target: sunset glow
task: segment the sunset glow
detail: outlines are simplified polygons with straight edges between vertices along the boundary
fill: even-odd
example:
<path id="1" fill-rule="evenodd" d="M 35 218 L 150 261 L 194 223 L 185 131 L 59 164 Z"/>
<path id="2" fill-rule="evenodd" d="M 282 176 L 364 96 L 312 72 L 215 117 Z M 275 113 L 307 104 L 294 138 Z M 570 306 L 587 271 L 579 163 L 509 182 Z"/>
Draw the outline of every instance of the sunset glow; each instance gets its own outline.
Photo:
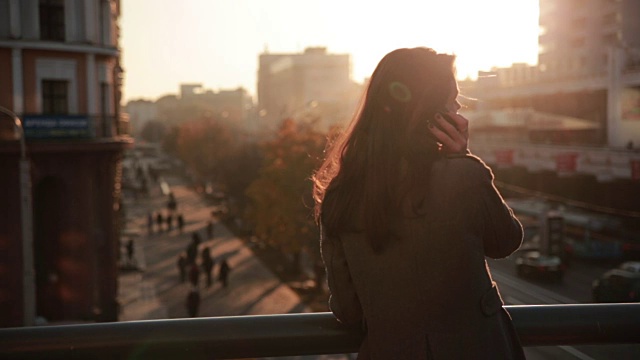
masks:
<path id="1" fill-rule="evenodd" d="M 178 3 L 166 0 L 123 1 L 121 25 L 123 31 L 122 42 L 124 67 L 126 71 L 125 100 L 142 97 L 153 99 L 168 93 L 176 93 L 180 83 L 197 82 L 211 89 L 228 89 L 242 86 L 255 96 L 256 76 L 258 55 L 266 50 L 273 53 L 296 53 L 310 46 L 327 46 L 329 53 L 348 53 L 352 55 L 353 79 L 359 82 L 369 75 L 384 54 L 399 47 L 428 46 L 442 52 L 455 53 L 458 57 L 458 73 L 460 78 L 475 77 L 478 70 L 487 70 L 494 66 L 507 66 L 515 62 L 535 63 L 537 58 L 538 0 L 489 0 L 485 1 L 465 0 L 426 2 L 403 0 L 381 3 L 329 0 L 322 2 L 239 0 L 191 0 Z"/>

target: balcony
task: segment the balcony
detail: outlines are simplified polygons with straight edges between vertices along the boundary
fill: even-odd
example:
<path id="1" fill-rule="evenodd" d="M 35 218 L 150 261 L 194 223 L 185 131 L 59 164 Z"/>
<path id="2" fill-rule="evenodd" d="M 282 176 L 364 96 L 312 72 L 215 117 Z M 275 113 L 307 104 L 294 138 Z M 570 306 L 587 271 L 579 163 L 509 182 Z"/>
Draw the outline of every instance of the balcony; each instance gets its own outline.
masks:
<path id="1" fill-rule="evenodd" d="M 71 358 L 102 359 L 222 359 L 352 353 L 357 352 L 362 336 L 358 329 L 350 329 L 343 326 L 329 313 L 291 314 L 161 320 L 75 325 L 33 327 L 0 329 L 0 359 L 67 359 Z M 512 317 L 523 346 L 633 344 L 640 342 L 640 304 L 620 304 L 540 305 L 518 306 L 506 306 Z"/>

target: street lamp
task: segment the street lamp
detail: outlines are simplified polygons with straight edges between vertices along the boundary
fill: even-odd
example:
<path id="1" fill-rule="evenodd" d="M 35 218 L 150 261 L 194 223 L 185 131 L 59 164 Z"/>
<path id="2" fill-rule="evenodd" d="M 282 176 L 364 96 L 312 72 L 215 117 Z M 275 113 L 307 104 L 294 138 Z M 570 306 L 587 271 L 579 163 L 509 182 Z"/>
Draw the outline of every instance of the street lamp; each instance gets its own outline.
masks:
<path id="1" fill-rule="evenodd" d="M 26 143 L 24 131 L 21 120 L 15 113 L 8 109 L 0 106 L 0 112 L 10 116 L 14 122 L 14 130 L 20 142 L 20 155 L 19 166 L 21 209 L 22 242 L 23 258 L 23 322 L 24 326 L 33 326 L 35 323 L 35 276 L 33 260 L 33 226 L 31 192 L 30 162 L 26 154 Z"/>

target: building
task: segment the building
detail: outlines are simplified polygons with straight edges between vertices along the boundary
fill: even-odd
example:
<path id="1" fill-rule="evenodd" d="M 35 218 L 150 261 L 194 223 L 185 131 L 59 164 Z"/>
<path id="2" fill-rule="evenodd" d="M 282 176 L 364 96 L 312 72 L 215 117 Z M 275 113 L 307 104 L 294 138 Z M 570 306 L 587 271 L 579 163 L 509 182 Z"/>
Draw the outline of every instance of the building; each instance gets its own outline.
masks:
<path id="1" fill-rule="evenodd" d="M 545 196 L 594 205 L 611 212 L 639 211 L 640 181 L 640 40 L 640 2 L 631 0 L 540 0 L 538 65 L 516 64 L 479 73 L 476 83 L 462 81 L 460 87 L 466 109 L 462 111 L 470 120 L 471 135 L 470 150 L 492 166 L 497 179 L 528 195 Z"/>
<path id="2" fill-rule="evenodd" d="M 545 80 L 553 80 L 592 76 L 596 74 L 605 74 L 609 73 L 610 47 L 632 48 L 640 49 L 640 2 L 633 0 L 610 0 L 604 1 L 582 0 L 559 1 L 549 0 L 541 0 L 539 23 L 540 28 L 538 61 L 541 78 Z M 624 59 L 628 61 L 633 59 Z"/>
<path id="3" fill-rule="evenodd" d="M 131 133 L 134 137 L 139 134 L 146 124 L 150 121 L 158 119 L 158 108 L 155 102 L 148 100 L 141 99 L 127 102 L 124 110 L 129 116 L 129 120 L 131 129 Z"/>
<path id="4" fill-rule="evenodd" d="M 480 109 L 530 108 L 540 112 L 572 117 L 588 121 L 600 128 L 596 142 L 584 145 L 606 146 L 622 148 L 630 144 L 640 144 L 640 21 L 640 2 L 629 0 L 614 0 L 608 1 L 580 0 L 562 1 L 540 0 L 540 20 L 538 65 L 515 64 L 508 68 L 496 68 L 489 72 L 479 73 L 477 87 L 469 91 L 471 95 L 482 99 Z"/>
<path id="5" fill-rule="evenodd" d="M 292 117 L 296 118 L 311 112 L 320 117 L 325 125 L 346 121 L 350 118 L 354 110 L 362 88 L 351 80 L 351 71 L 350 54 L 328 54 L 326 47 L 309 47 L 302 53 L 282 54 L 262 53 L 259 57 L 258 84 L 258 107 L 262 122 L 266 123 L 268 127 L 273 128 L 283 119 Z"/>
<path id="6" fill-rule="evenodd" d="M 254 111 L 253 99 L 244 88 L 214 91 L 203 87 L 201 83 L 190 83 L 188 84 L 180 84 L 180 91 L 178 95 L 172 94 L 164 95 L 155 101 L 139 99 L 128 102 L 125 107 L 130 119 L 132 129 L 134 136 L 140 136 L 146 125 L 150 122 L 166 130 L 167 126 L 173 126 L 187 120 L 191 120 L 203 116 L 212 116 L 217 119 L 230 122 L 247 130 L 251 130 Z"/>
<path id="7" fill-rule="evenodd" d="M 0 2 L 0 102 L 3 114 L 0 121 L 6 124 L 15 114 L 21 121 L 26 148 L 25 167 L 18 169 L 22 153 L 20 143 L 12 137 L 0 138 L 0 197 L 4 200 L 0 210 L 0 326 L 33 325 L 37 316 L 50 322 L 101 321 L 117 321 L 117 262 L 119 251 L 120 165 L 124 149 L 131 146 L 126 117 L 119 108 L 123 70 L 120 66 L 119 33 L 120 0 L 9 0 Z"/>
<path id="8" fill-rule="evenodd" d="M 215 91 L 203 88 L 202 84 L 181 84 L 180 101 L 181 105 L 187 105 L 200 104 L 205 105 L 212 112 L 214 116 L 224 119 L 230 119 L 241 124 L 245 123 L 253 108 L 253 101 L 251 97 L 245 89 L 241 87 L 231 90 L 223 90 Z"/>

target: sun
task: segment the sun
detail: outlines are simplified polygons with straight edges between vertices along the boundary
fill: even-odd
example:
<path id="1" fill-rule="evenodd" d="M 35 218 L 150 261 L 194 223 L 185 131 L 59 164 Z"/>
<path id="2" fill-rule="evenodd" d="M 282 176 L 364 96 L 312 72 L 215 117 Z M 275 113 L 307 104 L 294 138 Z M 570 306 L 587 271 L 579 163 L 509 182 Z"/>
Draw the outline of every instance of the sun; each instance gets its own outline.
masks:
<path id="1" fill-rule="evenodd" d="M 493 67 L 507 67 L 514 63 L 536 64 L 537 60 L 539 26 L 538 25 L 539 4 L 537 0 L 512 1 L 508 0 L 464 0 L 418 4 L 414 1 L 396 0 L 393 7 L 385 6 L 368 6 L 367 15 L 357 19 L 350 18 L 353 31 L 343 31 L 336 35 L 335 44 L 352 54 L 354 78 L 361 79 L 369 76 L 383 55 L 399 47 L 426 46 L 434 48 L 438 52 L 451 53 L 457 56 L 458 78 L 476 78 L 478 70 L 489 70 Z"/>

